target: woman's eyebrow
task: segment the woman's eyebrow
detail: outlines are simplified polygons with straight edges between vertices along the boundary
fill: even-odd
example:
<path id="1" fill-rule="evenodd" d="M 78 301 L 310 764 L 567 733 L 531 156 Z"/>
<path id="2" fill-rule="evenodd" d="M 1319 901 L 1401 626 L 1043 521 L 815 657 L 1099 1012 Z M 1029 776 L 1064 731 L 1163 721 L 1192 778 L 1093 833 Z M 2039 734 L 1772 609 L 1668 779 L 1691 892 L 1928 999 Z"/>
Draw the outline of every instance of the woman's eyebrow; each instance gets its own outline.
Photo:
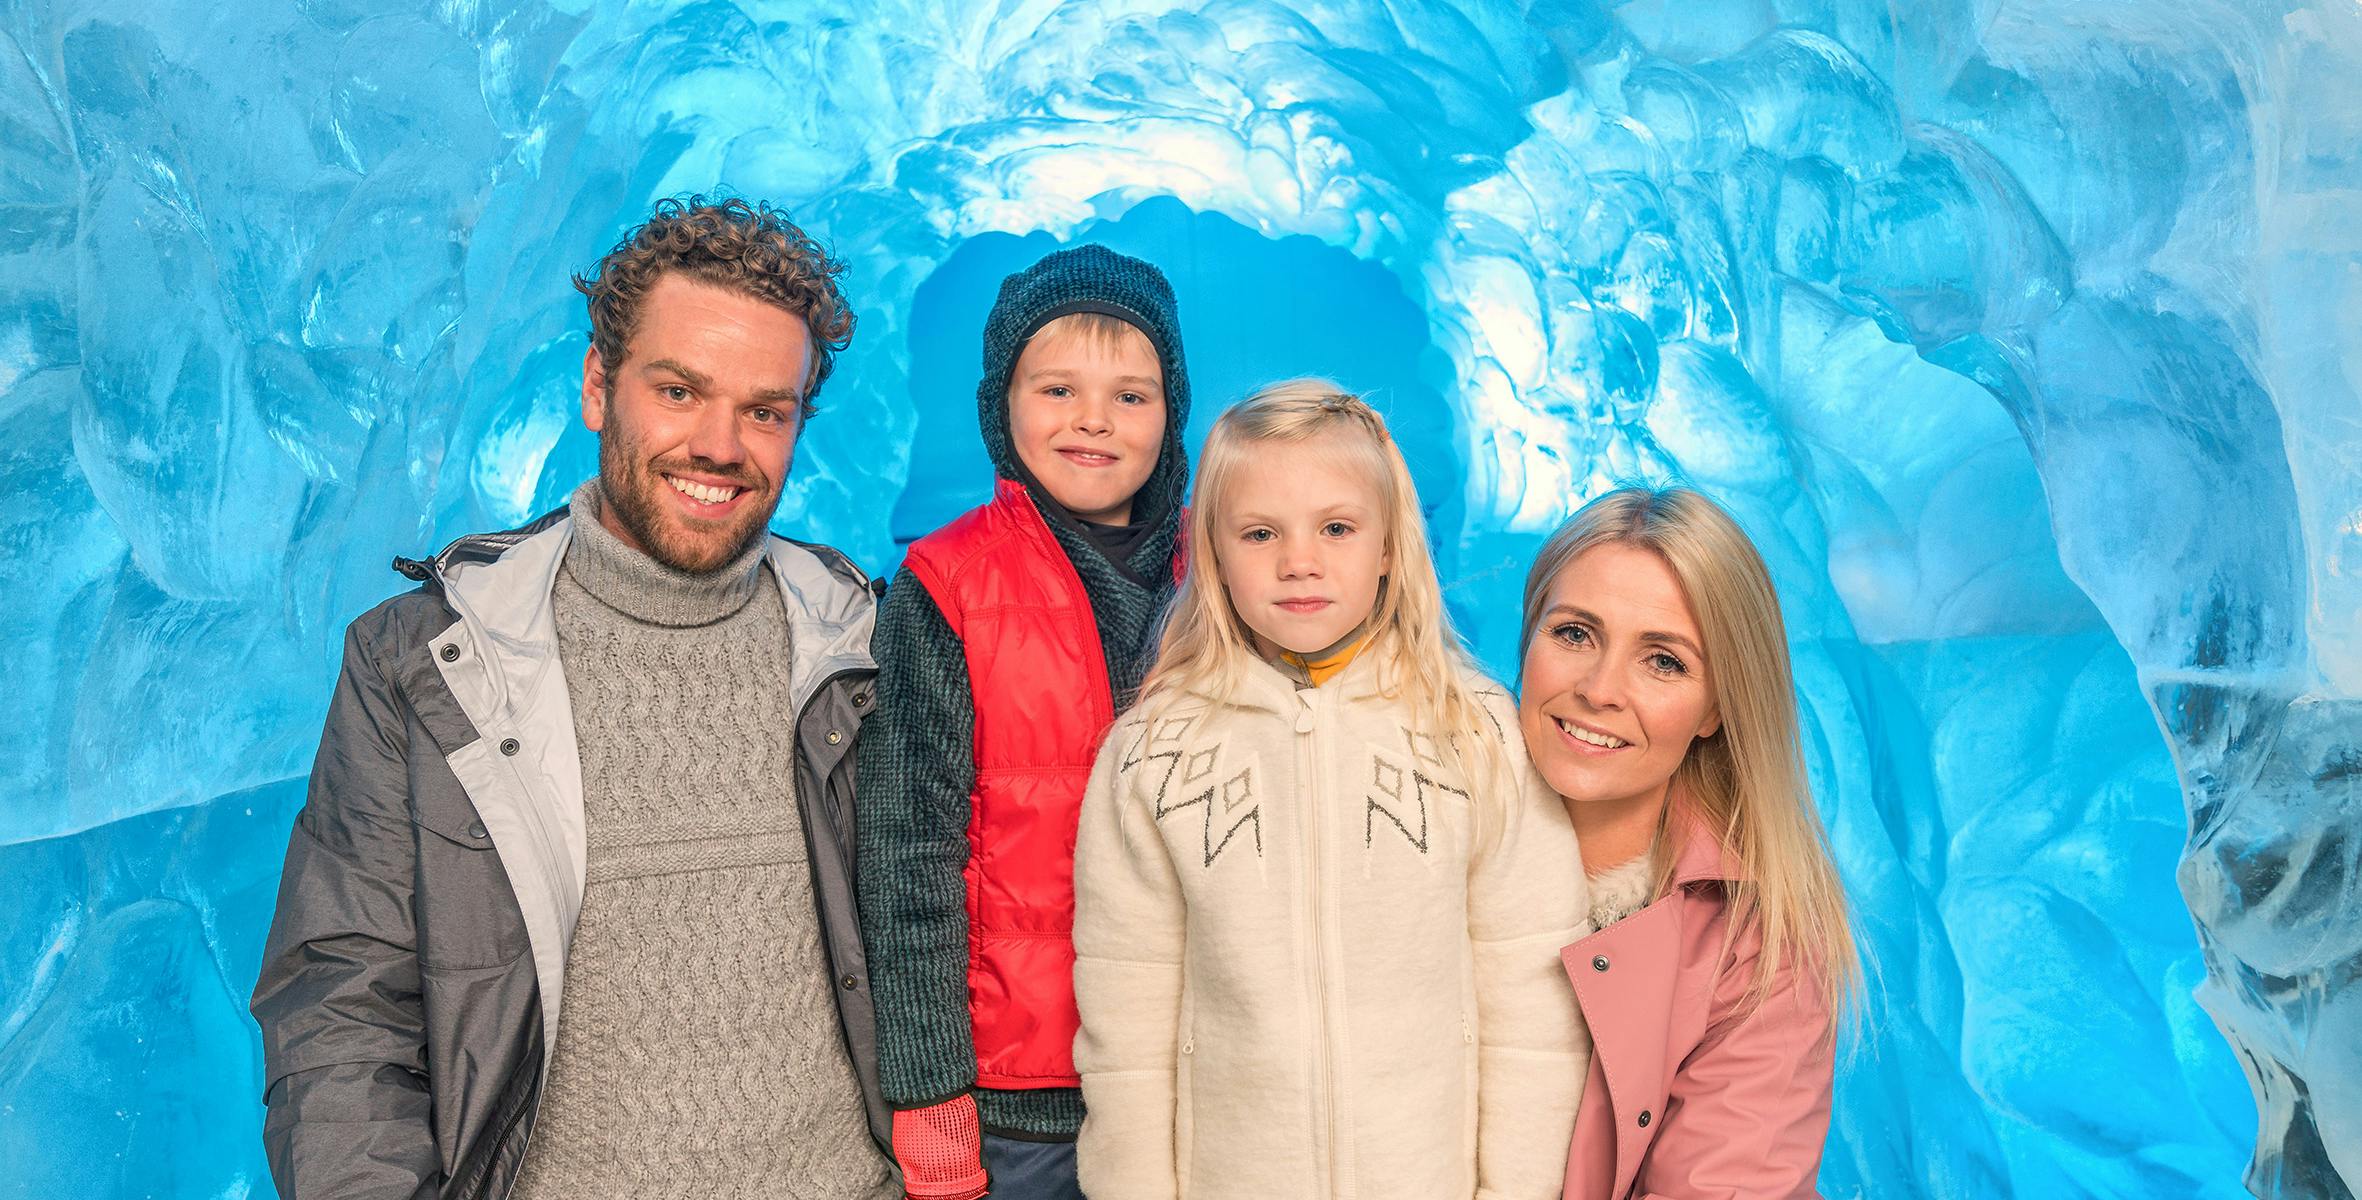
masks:
<path id="1" fill-rule="evenodd" d="M 1638 639 L 1644 642 L 1658 642 L 1680 646 L 1702 657 L 1702 648 L 1689 638 L 1671 631 L 1642 631 Z M 1551 606 L 1543 616 L 1548 617 L 1564 615 L 1603 629 L 1606 623 L 1594 613 L 1573 605 L 1561 603 Z"/>

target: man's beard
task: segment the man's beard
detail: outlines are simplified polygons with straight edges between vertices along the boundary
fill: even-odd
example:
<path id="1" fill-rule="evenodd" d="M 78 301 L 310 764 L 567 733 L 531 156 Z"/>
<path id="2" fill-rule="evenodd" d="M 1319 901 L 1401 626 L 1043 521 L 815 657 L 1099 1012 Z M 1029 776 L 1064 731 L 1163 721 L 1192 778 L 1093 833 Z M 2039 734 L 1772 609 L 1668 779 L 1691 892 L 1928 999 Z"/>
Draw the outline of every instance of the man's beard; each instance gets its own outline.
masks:
<path id="1" fill-rule="evenodd" d="M 696 457 L 650 463 L 637 437 L 619 424 L 610 398 L 599 453 L 602 498 L 616 519 L 652 559 L 674 569 L 703 575 L 729 565 L 765 536 L 780 498 L 779 491 L 752 466 L 727 467 Z M 659 491 L 672 489 L 659 472 L 666 470 L 732 482 L 750 493 L 732 525 L 699 537 L 676 516 L 668 517 L 665 507 L 673 503 Z"/>

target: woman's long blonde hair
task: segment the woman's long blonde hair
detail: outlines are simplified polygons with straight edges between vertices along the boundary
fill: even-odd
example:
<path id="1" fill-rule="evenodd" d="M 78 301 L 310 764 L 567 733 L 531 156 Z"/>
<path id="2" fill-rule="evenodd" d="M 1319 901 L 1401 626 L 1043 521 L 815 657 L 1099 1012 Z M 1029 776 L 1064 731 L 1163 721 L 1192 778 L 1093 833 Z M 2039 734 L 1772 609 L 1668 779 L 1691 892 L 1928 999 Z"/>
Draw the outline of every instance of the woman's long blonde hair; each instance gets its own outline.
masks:
<path id="1" fill-rule="evenodd" d="M 1360 654 L 1377 656 L 1381 690 L 1410 707 L 1417 725 L 1441 746 L 1457 746 L 1462 732 L 1483 732 L 1477 743 L 1490 747 L 1496 726 L 1461 681 L 1473 667 L 1451 625 L 1439 586 L 1413 481 L 1382 419 L 1364 400 L 1329 380 L 1306 378 L 1272 383 L 1224 412 L 1214 425 L 1199 456 L 1186 533 L 1186 572 L 1167 618 L 1155 663 L 1143 683 L 1139 708 L 1152 713 L 1184 691 L 1218 697 L 1232 693 L 1244 668 L 1258 657 L 1251 631 L 1237 613 L 1221 581 L 1216 538 L 1231 483 L 1249 456 L 1290 451 L 1333 455 L 1361 473 L 1381 500 L 1390 566 Z"/>
<path id="2" fill-rule="evenodd" d="M 1719 732 L 1695 741 L 1676 770 L 1673 791 L 1688 796 L 1700 819 L 1739 866 L 1730 896 L 1730 930 L 1757 928 L 1762 948 L 1750 990 L 1759 1002 L 1783 967 L 1800 967 L 1817 979 L 1833 1023 L 1854 996 L 1862 967 L 1851 934 L 1847 900 L 1832 860 L 1804 769 L 1790 663 L 1777 594 L 1761 555 L 1732 518 L 1707 497 L 1689 488 L 1626 486 L 1595 499 L 1569 518 L 1542 546 L 1526 580 L 1521 655 L 1531 646 L 1553 578 L 1588 549 L 1617 542 L 1646 549 L 1667 563 L 1697 618 Z M 1661 854 L 1660 873 L 1670 873 L 1672 854 Z"/>

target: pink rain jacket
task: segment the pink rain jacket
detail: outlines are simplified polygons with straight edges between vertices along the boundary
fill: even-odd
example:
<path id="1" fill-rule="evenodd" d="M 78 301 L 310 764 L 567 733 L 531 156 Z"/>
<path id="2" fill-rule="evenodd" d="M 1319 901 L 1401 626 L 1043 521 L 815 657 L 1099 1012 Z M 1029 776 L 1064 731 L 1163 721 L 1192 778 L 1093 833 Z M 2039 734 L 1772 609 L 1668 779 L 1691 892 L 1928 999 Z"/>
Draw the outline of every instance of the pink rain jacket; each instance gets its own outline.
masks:
<path id="1" fill-rule="evenodd" d="M 1734 875 L 1712 833 L 1677 809 L 1678 857 L 1669 892 L 1641 911 L 1563 949 L 1561 956 L 1596 1045 L 1569 1155 L 1564 1200 L 1781 1200 L 1813 1196 L 1830 1113 L 1833 1041 L 1820 996 L 1785 968 L 1760 1008 L 1750 1012 L 1743 1003 L 1760 947 L 1750 933 L 1725 946 L 1725 885 Z"/>

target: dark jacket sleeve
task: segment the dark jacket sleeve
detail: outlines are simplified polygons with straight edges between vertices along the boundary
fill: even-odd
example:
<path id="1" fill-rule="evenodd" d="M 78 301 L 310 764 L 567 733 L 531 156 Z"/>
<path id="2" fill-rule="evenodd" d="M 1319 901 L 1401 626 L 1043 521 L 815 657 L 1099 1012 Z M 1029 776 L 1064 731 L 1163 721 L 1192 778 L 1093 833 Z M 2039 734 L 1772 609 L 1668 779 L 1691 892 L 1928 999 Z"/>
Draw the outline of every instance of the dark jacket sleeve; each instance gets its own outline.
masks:
<path id="1" fill-rule="evenodd" d="M 974 778 L 972 693 L 961 642 L 917 578 L 906 567 L 898 572 L 881 604 L 871 649 L 879 665 L 876 709 L 861 731 L 857 811 L 860 907 L 877 1017 L 881 1081 L 886 1101 L 895 1108 L 914 1108 L 941 1101 L 974 1086 L 976 1069 L 968 1002 L 968 920 L 964 871 L 970 853 L 967 835 Z"/>
<path id="2" fill-rule="evenodd" d="M 406 1200 L 434 1196 L 441 1169 L 432 1134 L 412 901 L 415 843 L 408 815 L 405 724 L 398 700 L 366 648 L 361 621 L 347 634 L 343 664 L 311 778 L 307 801 L 292 831 L 274 917 L 251 1009 L 261 1027 L 267 1075 L 265 1145 L 279 1194 L 287 1200 Z"/>

